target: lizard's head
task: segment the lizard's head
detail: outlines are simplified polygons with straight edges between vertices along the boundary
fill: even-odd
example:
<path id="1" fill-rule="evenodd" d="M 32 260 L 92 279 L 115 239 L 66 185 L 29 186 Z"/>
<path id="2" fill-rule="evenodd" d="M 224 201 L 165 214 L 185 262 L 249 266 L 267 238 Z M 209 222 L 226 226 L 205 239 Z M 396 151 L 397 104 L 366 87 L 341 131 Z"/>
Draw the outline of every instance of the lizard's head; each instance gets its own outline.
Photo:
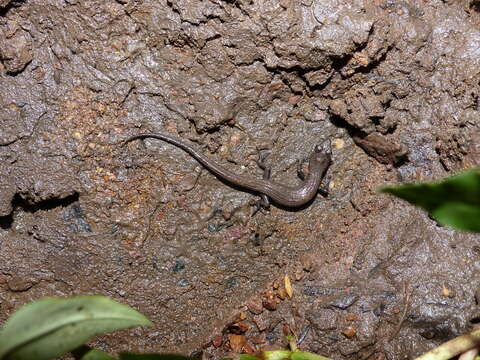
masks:
<path id="1" fill-rule="evenodd" d="M 330 164 L 331 160 L 331 153 L 332 153 L 330 140 L 326 140 L 323 144 L 319 145 L 316 145 L 310 159 L 311 165 L 314 165 L 327 168 Z"/>

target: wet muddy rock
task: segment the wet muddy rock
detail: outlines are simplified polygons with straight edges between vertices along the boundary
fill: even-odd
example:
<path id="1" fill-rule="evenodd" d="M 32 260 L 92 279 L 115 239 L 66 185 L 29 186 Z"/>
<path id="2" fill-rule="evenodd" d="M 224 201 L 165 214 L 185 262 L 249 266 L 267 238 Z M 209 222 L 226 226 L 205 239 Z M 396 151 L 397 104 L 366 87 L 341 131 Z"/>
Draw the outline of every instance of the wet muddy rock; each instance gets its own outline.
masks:
<path id="1" fill-rule="evenodd" d="M 414 358 L 443 341 L 468 331 L 470 320 L 478 318 L 477 292 L 480 242 L 478 235 L 461 233 L 437 226 L 423 211 L 375 191 L 385 185 L 437 179 L 480 163 L 478 1 L 252 0 L 227 1 L 169 0 L 118 1 L 0 0 L 0 313 L 2 324 L 18 305 L 46 296 L 98 293 L 122 300 L 150 317 L 155 327 L 105 336 L 91 344 L 111 352 L 161 352 L 188 354 L 199 348 L 210 359 L 223 359 L 231 350 L 250 352 L 261 346 L 285 346 L 284 325 L 297 334 L 305 334 L 301 348 L 334 358 L 358 359 L 380 354 L 389 359 Z M 298 164 L 308 157 L 314 146 L 329 140 L 335 144 L 327 177 L 329 191 L 297 210 L 273 206 L 250 216 L 258 196 L 218 180 L 184 152 L 165 143 L 146 140 L 121 146 L 122 140 L 142 132 L 164 132 L 182 138 L 235 173 L 263 178 L 256 162 L 260 151 L 268 149 L 273 181 L 296 187 Z M 292 293 L 283 287 L 286 274 L 294 281 Z M 238 322 L 237 334 L 223 331 Z"/>

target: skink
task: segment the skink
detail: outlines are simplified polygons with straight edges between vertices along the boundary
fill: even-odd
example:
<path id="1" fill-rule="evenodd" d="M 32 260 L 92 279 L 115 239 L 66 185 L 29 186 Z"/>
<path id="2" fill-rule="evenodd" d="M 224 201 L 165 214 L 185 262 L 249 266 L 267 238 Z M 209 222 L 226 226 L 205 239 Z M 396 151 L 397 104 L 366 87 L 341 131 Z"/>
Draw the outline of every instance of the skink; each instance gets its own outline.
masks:
<path id="1" fill-rule="evenodd" d="M 299 207 L 309 202 L 316 194 L 323 178 L 331 162 L 331 146 L 329 141 L 325 141 L 322 146 L 316 145 L 309 159 L 308 173 L 305 179 L 300 185 L 292 187 L 284 185 L 268 179 L 259 179 L 249 176 L 235 173 L 222 166 L 192 146 L 172 136 L 159 133 L 142 133 L 131 137 L 125 140 L 124 144 L 137 139 L 153 138 L 162 140 L 178 147 L 185 151 L 216 176 L 231 184 L 260 194 L 265 195 L 275 203 L 285 207 Z"/>

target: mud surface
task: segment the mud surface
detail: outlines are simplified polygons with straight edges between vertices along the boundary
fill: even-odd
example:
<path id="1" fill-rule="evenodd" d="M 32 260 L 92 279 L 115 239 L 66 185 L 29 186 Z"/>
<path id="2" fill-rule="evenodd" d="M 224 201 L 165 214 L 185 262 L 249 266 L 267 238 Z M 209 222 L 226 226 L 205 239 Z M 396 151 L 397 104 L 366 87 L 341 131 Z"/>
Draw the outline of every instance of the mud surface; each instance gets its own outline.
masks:
<path id="1" fill-rule="evenodd" d="M 46 295 L 104 294 L 139 309 L 156 324 L 155 328 L 126 331 L 103 337 L 93 343 L 105 351 L 179 352 L 217 358 L 231 352 L 285 346 L 284 334 L 292 332 L 304 340 L 300 348 L 339 359 L 410 358 L 466 330 L 480 318 L 478 307 L 480 236 L 460 234 L 438 226 L 421 211 L 374 191 L 383 184 L 435 179 L 461 169 L 480 165 L 480 11 L 477 1 L 247 0 L 131 0 L 103 1 L 15 0 L 0 2 L 0 320 L 24 303 Z M 253 195 L 220 182 L 181 150 L 156 140 L 137 141 L 121 148 L 119 142 L 132 134 L 149 131 L 169 132 L 191 143 L 233 170 L 262 177 L 255 161 L 260 150 L 269 150 L 274 180 L 295 185 L 297 161 L 307 157 L 314 145 L 330 138 L 334 146 L 333 163 L 329 171 L 330 193 L 296 212 L 276 207 L 251 217 Z M 289 298 L 284 286 L 285 274 L 292 280 L 293 298 Z"/>

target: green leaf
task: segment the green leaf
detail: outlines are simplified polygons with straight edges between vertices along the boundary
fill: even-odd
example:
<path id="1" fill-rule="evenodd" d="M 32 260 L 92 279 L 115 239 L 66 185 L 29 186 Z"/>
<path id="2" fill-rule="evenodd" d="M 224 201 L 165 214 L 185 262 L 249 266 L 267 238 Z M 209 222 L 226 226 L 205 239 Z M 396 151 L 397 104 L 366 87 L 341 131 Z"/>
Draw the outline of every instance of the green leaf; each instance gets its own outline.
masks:
<path id="1" fill-rule="evenodd" d="M 452 227 L 458 229 L 476 232 L 480 232 L 480 207 L 478 206 L 462 203 L 456 203 L 452 202 L 446 206 L 440 207 L 434 211 L 432 215 L 441 223 Z"/>
<path id="2" fill-rule="evenodd" d="M 127 353 L 123 353 L 121 354 L 120 355 L 120 360 L 192 360 L 192 358 L 186 356 L 175 354 L 139 354 Z"/>
<path id="3" fill-rule="evenodd" d="M 102 296 L 80 296 L 71 298 L 46 298 L 27 304 L 12 315 L 0 332 L 0 359 L 19 360 L 29 359 L 42 360 L 57 357 L 78 347 L 95 335 L 135 326 L 152 324 L 146 317 L 128 306 L 124 305 Z"/>
<path id="4" fill-rule="evenodd" d="M 80 359 L 81 360 L 117 360 L 106 353 L 102 351 L 95 349 L 91 349 L 83 355 Z"/>
<path id="5" fill-rule="evenodd" d="M 261 360 L 261 359 L 255 356 L 248 354 L 240 354 L 239 356 L 240 360 Z"/>
<path id="6" fill-rule="evenodd" d="M 264 351 L 263 354 L 263 358 L 266 360 L 284 360 L 289 359 L 291 354 L 292 354 L 292 351 L 286 350 L 274 350 L 272 351 Z"/>
<path id="7" fill-rule="evenodd" d="M 101 351 L 96 349 L 93 349 L 86 345 L 83 345 L 78 348 L 72 350 L 72 355 L 73 355 L 75 359 L 80 360 L 117 360 L 116 359 Z"/>
<path id="8" fill-rule="evenodd" d="M 323 356 L 308 352 L 298 351 L 294 351 L 291 357 L 292 360 L 331 360 L 328 358 Z"/>
<path id="9" fill-rule="evenodd" d="M 422 183 L 388 187 L 380 189 L 381 192 L 392 194 L 424 209 L 435 219 L 441 224 L 447 226 L 460 230 L 476 232 L 480 232 L 480 169 L 473 169 L 445 179 L 437 183 Z"/>
<path id="10" fill-rule="evenodd" d="M 117 360 L 106 353 L 102 351 L 96 349 L 92 349 L 84 355 L 80 360 Z"/>

